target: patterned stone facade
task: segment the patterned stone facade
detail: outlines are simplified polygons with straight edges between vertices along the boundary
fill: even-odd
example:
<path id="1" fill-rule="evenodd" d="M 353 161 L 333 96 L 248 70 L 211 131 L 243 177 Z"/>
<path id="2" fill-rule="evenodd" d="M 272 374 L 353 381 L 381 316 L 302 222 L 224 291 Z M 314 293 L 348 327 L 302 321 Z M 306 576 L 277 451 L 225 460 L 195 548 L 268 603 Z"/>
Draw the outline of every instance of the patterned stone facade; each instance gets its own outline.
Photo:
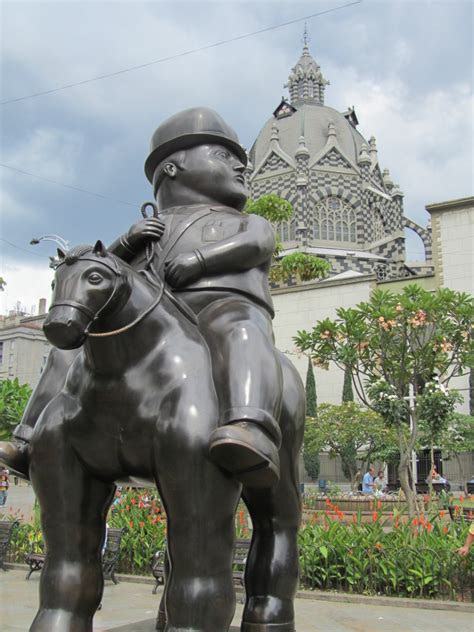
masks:
<path id="1" fill-rule="evenodd" d="M 374 274 L 379 281 L 431 273 L 431 236 L 429 228 L 425 229 L 403 215 L 403 194 L 392 181 L 388 169 L 382 170 L 378 161 L 376 142 L 374 136 L 367 142 L 357 130 L 358 121 L 353 107 L 343 114 L 324 104 L 324 90 L 328 82 L 322 76 L 319 66 L 311 56 L 306 42 L 301 57 L 291 72 L 288 83 L 291 101 L 282 101 L 260 133 L 251 150 L 247 173 L 252 197 L 257 198 L 268 193 L 276 193 L 291 202 L 295 211 L 293 219 L 276 227 L 284 246 L 284 254 L 296 249 L 323 257 L 332 264 L 331 276 L 351 271 L 356 274 Z M 407 266 L 405 262 L 405 243 L 404 230 L 407 228 L 416 232 L 424 243 L 426 264 Z"/>

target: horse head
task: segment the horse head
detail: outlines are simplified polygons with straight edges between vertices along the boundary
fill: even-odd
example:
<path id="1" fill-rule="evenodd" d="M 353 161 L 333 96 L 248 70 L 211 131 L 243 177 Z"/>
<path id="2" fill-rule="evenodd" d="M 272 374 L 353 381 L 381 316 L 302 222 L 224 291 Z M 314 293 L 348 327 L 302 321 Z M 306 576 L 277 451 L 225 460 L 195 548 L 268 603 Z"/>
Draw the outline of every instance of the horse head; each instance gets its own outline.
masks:
<path id="1" fill-rule="evenodd" d="M 84 342 L 93 324 L 123 307 L 130 295 L 130 284 L 126 268 L 119 265 L 118 259 L 109 253 L 100 240 L 93 246 L 78 246 L 66 252 L 58 249 L 59 262 L 56 268 L 55 278 L 52 285 L 53 291 L 52 301 L 47 318 L 44 323 L 44 333 L 51 344 L 61 349 L 72 349 L 80 347 Z"/>

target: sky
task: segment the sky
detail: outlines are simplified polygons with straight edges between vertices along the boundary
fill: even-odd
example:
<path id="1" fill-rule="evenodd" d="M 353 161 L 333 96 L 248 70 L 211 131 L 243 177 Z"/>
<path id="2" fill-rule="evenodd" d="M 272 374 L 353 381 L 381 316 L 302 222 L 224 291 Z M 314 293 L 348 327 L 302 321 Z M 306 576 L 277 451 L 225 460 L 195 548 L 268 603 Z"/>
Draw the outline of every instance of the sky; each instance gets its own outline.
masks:
<path id="1" fill-rule="evenodd" d="M 405 215 L 425 226 L 428 220 L 425 204 L 473 195 L 473 3 L 469 0 L 369 0 L 314 17 L 308 16 L 346 5 L 352 0 L 288 1 L 220 1 L 86 2 L 73 0 L 24 2 L 0 0 L 0 275 L 8 283 L 0 296 L 0 315 L 20 304 L 30 313 L 40 297 L 50 298 L 51 273 L 48 257 L 55 254 L 56 244 L 46 241 L 30 247 L 31 238 L 56 233 L 73 244 L 112 241 L 140 217 L 140 203 L 152 199 L 152 192 L 142 170 L 152 132 L 164 119 L 182 109 L 202 104 L 216 109 L 237 132 L 243 145 L 248 149 L 286 92 L 283 86 L 300 55 L 305 20 L 310 38 L 309 48 L 330 84 L 326 89 L 325 104 L 342 111 L 354 105 L 364 137 L 376 136 L 380 166 L 388 169 L 404 193 Z M 92 82 L 87 80 L 136 66 L 143 67 Z M 186 55 L 180 54 L 204 47 L 209 48 Z M 281 28 L 264 30 L 291 21 Z M 66 89 L 56 88 L 86 82 Z M 411 245 L 414 256 L 418 245 Z"/>

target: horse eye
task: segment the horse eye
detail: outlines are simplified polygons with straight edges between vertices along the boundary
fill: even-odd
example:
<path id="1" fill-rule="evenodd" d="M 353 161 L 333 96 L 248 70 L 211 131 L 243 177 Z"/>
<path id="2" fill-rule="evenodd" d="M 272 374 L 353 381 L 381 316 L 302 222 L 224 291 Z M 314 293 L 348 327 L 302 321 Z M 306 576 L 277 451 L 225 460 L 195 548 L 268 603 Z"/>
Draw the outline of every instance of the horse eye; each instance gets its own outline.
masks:
<path id="1" fill-rule="evenodd" d="M 91 273 L 88 278 L 88 282 L 92 284 L 99 284 L 102 282 L 103 278 L 99 273 L 93 272 L 95 273 Z"/>

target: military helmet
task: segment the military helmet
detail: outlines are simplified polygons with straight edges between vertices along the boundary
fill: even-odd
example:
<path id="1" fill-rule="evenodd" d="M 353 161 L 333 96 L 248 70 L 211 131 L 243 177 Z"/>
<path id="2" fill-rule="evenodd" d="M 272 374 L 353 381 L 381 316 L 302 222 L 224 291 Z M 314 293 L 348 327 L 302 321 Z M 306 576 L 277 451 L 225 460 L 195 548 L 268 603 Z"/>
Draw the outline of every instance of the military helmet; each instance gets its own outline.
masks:
<path id="1" fill-rule="evenodd" d="M 157 128 L 152 137 L 150 145 L 150 153 L 145 163 L 145 173 L 148 180 L 153 183 L 154 171 L 161 161 L 174 152 L 209 142 L 222 144 L 234 152 L 245 165 L 247 164 L 247 157 L 244 149 L 240 144 L 236 133 L 222 118 L 218 113 L 208 107 L 194 107 L 177 113 L 166 120 Z"/>

